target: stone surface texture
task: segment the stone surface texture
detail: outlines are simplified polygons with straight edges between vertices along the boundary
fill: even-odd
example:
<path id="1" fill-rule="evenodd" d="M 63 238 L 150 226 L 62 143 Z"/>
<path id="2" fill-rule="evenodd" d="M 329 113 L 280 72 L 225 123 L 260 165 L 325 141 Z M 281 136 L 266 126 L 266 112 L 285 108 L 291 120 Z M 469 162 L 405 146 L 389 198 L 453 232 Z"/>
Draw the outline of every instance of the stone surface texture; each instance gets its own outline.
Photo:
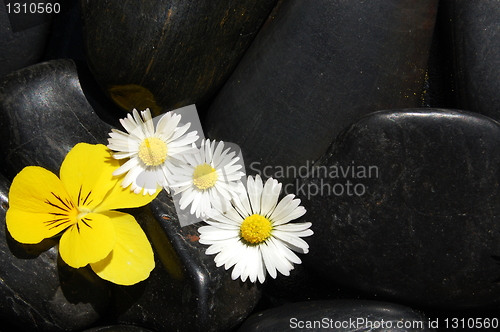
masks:
<path id="1" fill-rule="evenodd" d="M 499 60 L 500 56 L 500 44 L 497 37 L 498 27 L 498 18 L 500 14 L 500 2 L 491 0 L 481 1 L 445 0 L 440 3 L 441 11 L 440 25 L 446 33 L 446 47 L 443 53 L 452 64 L 448 74 L 451 81 L 451 87 L 453 95 L 454 106 L 460 109 L 472 111 L 489 116 L 496 120 L 500 120 L 500 97 L 498 93 L 500 78 Z"/>
<path id="2" fill-rule="evenodd" d="M 500 300 L 500 267 L 498 263 L 500 248 L 500 204 L 499 197 L 500 165 L 500 124 L 479 114 L 439 109 L 407 109 L 372 113 L 347 129 L 334 143 L 327 154 L 312 168 L 315 173 L 302 180 L 302 189 L 310 198 L 304 204 L 308 209 L 307 219 L 312 221 L 315 233 L 310 252 L 304 259 L 308 265 L 337 282 L 398 301 L 427 307 L 462 308 L 484 307 L 498 305 Z"/>
<path id="3" fill-rule="evenodd" d="M 205 126 L 209 138 L 234 142 L 244 150 L 247 171 L 253 163 L 252 169 L 260 170 L 267 165 L 293 166 L 298 167 L 321 156 L 339 133 L 361 116 L 374 110 L 394 108 L 417 107 L 419 103 L 438 2 L 434 0 L 419 1 L 393 0 L 380 2 L 366 1 L 292 0 L 284 1 L 260 32 L 240 63 L 210 107 Z"/>

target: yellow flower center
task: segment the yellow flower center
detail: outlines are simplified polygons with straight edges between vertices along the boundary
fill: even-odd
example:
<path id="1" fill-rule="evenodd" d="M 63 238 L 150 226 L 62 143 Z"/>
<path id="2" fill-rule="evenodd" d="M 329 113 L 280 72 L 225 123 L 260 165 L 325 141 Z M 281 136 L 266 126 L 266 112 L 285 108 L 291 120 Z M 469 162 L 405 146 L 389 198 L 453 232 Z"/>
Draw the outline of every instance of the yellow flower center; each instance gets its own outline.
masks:
<path id="1" fill-rule="evenodd" d="M 138 155 L 141 160 L 148 166 L 157 166 L 161 164 L 165 161 L 167 154 L 167 146 L 165 142 L 158 138 L 154 137 L 150 138 L 147 138 L 142 141 L 140 145 Z"/>
<path id="2" fill-rule="evenodd" d="M 242 239 L 251 244 L 259 244 L 263 242 L 268 239 L 271 235 L 272 225 L 270 221 L 266 218 L 258 214 L 254 214 L 245 218 L 245 219 L 240 226 L 240 235 Z"/>
<path id="3" fill-rule="evenodd" d="M 193 183 L 197 188 L 201 190 L 205 190 L 212 187 L 216 184 L 218 177 L 216 170 L 209 164 L 205 163 L 197 166 L 193 173 Z"/>
<path id="4" fill-rule="evenodd" d="M 68 218 L 62 218 L 60 219 L 65 219 L 67 220 L 69 225 L 76 224 L 80 216 L 80 213 L 78 209 L 79 208 L 73 207 L 70 209 L 65 213 L 60 213 L 66 217 Z"/>
<path id="5" fill-rule="evenodd" d="M 61 230 L 73 225 L 79 228 L 79 223 L 81 222 L 90 227 L 88 223 L 89 219 L 85 216 L 93 211 L 86 207 L 93 199 L 89 199 L 91 192 L 83 198 L 81 195 L 81 188 L 78 198 L 78 204 L 75 204 L 72 200 L 64 199 L 60 196 L 52 192 L 51 191 L 52 196 L 44 202 L 58 211 L 49 213 L 54 216 L 53 219 L 45 221 L 44 224 L 50 229 L 48 230 L 56 229 L 62 226 Z"/>

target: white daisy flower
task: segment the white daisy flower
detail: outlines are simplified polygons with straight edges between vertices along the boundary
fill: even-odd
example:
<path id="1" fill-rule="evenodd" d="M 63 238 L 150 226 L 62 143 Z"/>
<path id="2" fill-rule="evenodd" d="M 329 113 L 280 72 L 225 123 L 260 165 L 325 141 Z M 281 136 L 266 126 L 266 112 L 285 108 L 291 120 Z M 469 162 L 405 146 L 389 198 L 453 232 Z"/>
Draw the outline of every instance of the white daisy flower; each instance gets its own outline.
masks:
<path id="1" fill-rule="evenodd" d="M 229 152 L 230 148 L 224 149 L 224 142 L 212 142 L 208 139 L 202 141 L 201 148 L 194 154 L 183 156 L 187 164 L 181 165 L 171 177 L 171 186 L 175 191 L 176 195 L 182 193 L 179 203 L 182 210 L 191 205 L 190 213 L 196 215 L 197 218 L 205 217 L 204 212 L 210 209 L 216 204 L 231 200 L 236 193 L 241 193 L 241 188 L 237 185 L 244 173 L 240 171 L 242 165 L 236 163 L 241 159 L 235 156 L 235 151 Z"/>
<path id="2" fill-rule="evenodd" d="M 309 246 L 302 238 L 313 234 L 310 222 L 302 223 L 289 223 L 305 214 L 305 208 L 299 205 L 301 201 L 292 194 L 287 195 L 278 204 L 278 198 L 282 185 L 270 177 L 263 186 L 261 178 L 258 174 L 255 179 L 249 175 L 247 183 L 247 193 L 233 200 L 230 208 L 224 212 L 213 209 L 207 212 L 209 226 L 203 226 L 199 228 L 200 236 L 200 243 L 210 245 L 205 254 L 217 254 L 214 260 L 218 268 L 224 264 L 226 270 L 234 266 L 231 276 L 234 281 L 240 277 L 243 282 L 248 278 L 252 283 L 258 279 L 262 284 L 265 280 L 266 269 L 271 277 L 276 278 L 278 270 L 283 275 L 288 276 L 293 268 L 293 263 L 300 264 L 302 260 L 292 251 L 307 254 Z"/>
<path id="3" fill-rule="evenodd" d="M 127 133 L 113 128 L 108 141 L 108 148 L 116 152 L 112 155 L 116 159 L 130 158 L 112 174 L 116 176 L 127 173 L 121 184 L 124 189 L 131 185 L 131 190 L 138 194 L 144 189 L 143 194 L 154 194 L 159 186 L 164 188 L 169 192 L 169 178 L 175 166 L 181 164 L 183 154 L 196 152 L 191 145 L 198 139 L 197 132 L 193 131 L 185 134 L 190 126 L 190 122 L 178 128 L 182 116 L 171 112 L 164 114 L 158 122 L 155 128 L 149 109 L 142 111 L 140 116 L 135 108 L 132 113 L 120 121 Z"/>

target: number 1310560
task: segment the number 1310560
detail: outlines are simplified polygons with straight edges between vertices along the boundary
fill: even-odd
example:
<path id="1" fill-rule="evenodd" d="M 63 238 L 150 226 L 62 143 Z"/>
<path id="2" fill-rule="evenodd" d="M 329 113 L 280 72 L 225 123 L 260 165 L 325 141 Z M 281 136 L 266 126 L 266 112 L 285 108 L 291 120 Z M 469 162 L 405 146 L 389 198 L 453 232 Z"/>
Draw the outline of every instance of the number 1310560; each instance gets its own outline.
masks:
<path id="1" fill-rule="evenodd" d="M 60 3 L 45 3 L 41 2 L 39 3 L 9 3 L 5 4 L 8 14 L 44 14 L 59 13 L 61 9 Z"/>

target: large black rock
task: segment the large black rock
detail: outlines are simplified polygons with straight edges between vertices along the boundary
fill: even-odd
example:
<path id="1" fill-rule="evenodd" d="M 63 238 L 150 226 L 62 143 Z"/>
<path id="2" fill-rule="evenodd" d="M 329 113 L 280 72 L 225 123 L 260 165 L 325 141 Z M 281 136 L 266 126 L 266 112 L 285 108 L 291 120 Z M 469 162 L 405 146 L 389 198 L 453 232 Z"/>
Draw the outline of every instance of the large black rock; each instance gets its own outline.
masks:
<path id="1" fill-rule="evenodd" d="M 12 239 L 5 226 L 5 214 L 8 207 L 8 190 L 10 183 L 0 174 L 0 319 L 2 323 L 2 331 L 76 331 L 90 326 L 104 316 L 110 301 L 111 293 L 107 283 L 87 268 L 73 269 L 64 264 L 58 256 L 55 240 L 47 239 L 37 245 L 23 245 Z"/>
<path id="2" fill-rule="evenodd" d="M 500 96 L 498 92 L 500 85 L 500 46 L 498 42 L 498 18 L 500 14 L 500 2 L 493 0 L 478 1 L 456 0 L 445 0 L 440 2 L 440 24 L 443 28 L 443 38 L 447 43 L 443 53 L 451 63 L 451 69 L 448 74 L 451 83 L 454 106 L 464 110 L 474 111 L 491 117 L 500 121 Z"/>
<path id="3" fill-rule="evenodd" d="M 313 221 L 314 239 L 310 242 L 310 253 L 303 258 L 306 264 L 337 282 L 384 297 L 428 307 L 439 307 L 448 309 L 492 306 L 500 303 L 500 189 L 500 124 L 480 114 L 448 110 L 427 109 L 376 112 L 365 117 L 343 133 L 307 177 L 302 179 L 296 190 L 304 198 L 309 220 Z"/>
<path id="4" fill-rule="evenodd" d="M 317 331 L 359 332 L 364 331 L 391 332 L 427 332 L 432 330 L 428 328 L 428 322 L 426 318 L 410 308 L 395 304 L 373 301 L 351 300 L 337 300 L 335 301 L 318 301 L 300 302 L 271 309 L 255 314 L 245 321 L 238 332 L 254 332 Z"/>
<path id="5" fill-rule="evenodd" d="M 373 1 L 290 0 L 284 1 L 269 21 L 261 30 L 235 71 L 216 98 L 209 111 L 205 127 L 210 138 L 238 143 L 244 155 L 247 169 L 262 171 L 265 166 L 301 166 L 320 157 L 339 133 L 361 116 L 376 109 L 415 107 L 419 105 L 424 75 L 434 24 L 437 4 L 435 0 L 416 1 L 404 0 Z"/>
<path id="6" fill-rule="evenodd" d="M 107 0 L 103 1 L 82 1 L 82 9 L 84 25 L 84 36 L 88 62 L 100 85 L 114 101 L 125 109 L 150 107 L 155 113 L 205 101 L 217 91 L 232 71 L 278 0 L 235 0 L 213 1 L 209 0 L 183 1 L 166 0 L 139 2 L 134 1 Z"/>

